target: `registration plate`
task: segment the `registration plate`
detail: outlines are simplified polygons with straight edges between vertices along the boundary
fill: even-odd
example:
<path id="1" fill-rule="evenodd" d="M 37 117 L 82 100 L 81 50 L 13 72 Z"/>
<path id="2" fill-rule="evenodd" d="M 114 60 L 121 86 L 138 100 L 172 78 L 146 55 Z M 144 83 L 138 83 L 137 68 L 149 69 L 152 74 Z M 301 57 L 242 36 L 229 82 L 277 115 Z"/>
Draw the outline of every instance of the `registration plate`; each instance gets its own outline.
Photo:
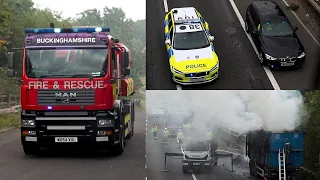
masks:
<path id="1" fill-rule="evenodd" d="M 200 82 L 205 81 L 205 78 L 191 78 L 191 82 Z"/>
<path id="2" fill-rule="evenodd" d="M 281 66 L 293 66 L 294 64 L 294 62 L 289 63 L 287 62 L 281 62 Z"/>
<path id="3" fill-rule="evenodd" d="M 77 137 L 55 137 L 55 142 L 58 143 L 71 143 L 78 142 L 78 141 Z"/>
<path id="4" fill-rule="evenodd" d="M 200 165 L 200 163 L 193 163 L 193 165 Z"/>

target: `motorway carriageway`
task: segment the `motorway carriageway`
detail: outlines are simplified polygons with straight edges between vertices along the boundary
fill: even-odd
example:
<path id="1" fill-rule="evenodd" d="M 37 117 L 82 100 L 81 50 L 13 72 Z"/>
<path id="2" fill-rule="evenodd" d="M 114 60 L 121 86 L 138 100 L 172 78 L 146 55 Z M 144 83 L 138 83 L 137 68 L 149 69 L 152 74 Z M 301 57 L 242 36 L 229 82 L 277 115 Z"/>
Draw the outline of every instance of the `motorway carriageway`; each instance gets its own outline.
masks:
<path id="1" fill-rule="evenodd" d="M 96 180 L 100 179 L 117 180 L 144 180 L 146 177 L 146 171 L 145 167 L 146 162 L 145 153 L 145 128 L 145 112 L 141 111 L 136 111 L 135 133 L 131 140 L 127 141 L 127 146 L 125 147 L 125 151 L 121 156 L 115 157 L 94 156 L 86 155 L 82 153 L 74 152 L 59 154 L 61 153 L 54 153 L 49 156 L 47 152 L 44 157 L 25 156 L 20 141 L 20 130 L 17 129 L 8 131 L 0 134 L 0 179 L 3 180 Z"/>
<path id="2" fill-rule="evenodd" d="M 177 138 L 168 138 L 168 145 L 162 145 L 162 136 L 163 128 L 159 125 L 159 121 L 152 119 L 148 119 L 147 126 L 146 150 L 147 154 L 146 158 L 147 166 L 147 180 L 255 180 L 255 178 L 250 175 L 247 163 L 243 162 L 239 164 L 235 163 L 234 168 L 234 172 L 231 172 L 231 162 L 230 157 L 220 158 L 218 160 L 218 164 L 213 170 L 212 174 L 196 174 L 190 173 L 184 174 L 182 171 L 182 162 L 181 157 L 167 157 L 167 168 L 168 172 L 161 172 L 165 169 L 164 166 L 164 162 L 165 152 L 172 153 L 179 153 L 178 145 L 176 139 Z M 158 139 L 156 140 L 153 139 L 153 134 L 151 130 L 153 123 L 158 124 Z"/>
<path id="3" fill-rule="evenodd" d="M 291 70 L 270 71 L 269 68 L 262 67 L 258 59 L 257 54 L 250 35 L 246 34 L 244 30 L 244 17 L 246 9 L 254 0 L 155 0 L 151 1 L 147 1 L 147 89 L 151 90 L 212 89 L 228 90 L 233 89 L 241 90 L 260 89 L 270 90 L 275 89 L 289 90 L 290 89 L 309 90 L 314 89 L 318 74 L 318 60 L 320 56 L 320 43 L 306 27 L 294 12 L 285 9 L 288 0 L 281 0 L 277 2 L 285 12 L 293 25 L 299 28 L 297 33 L 301 41 L 305 48 L 306 56 L 306 63 L 301 69 Z M 214 44 L 216 52 L 220 61 L 220 71 L 219 78 L 213 82 L 205 85 L 185 86 L 181 86 L 174 83 L 171 79 L 168 58 L 164 43 L 164 29 L 163 25 L 165 13 L 169 10 L 176 7 L 188 7 L 190 6 L 195 7 L 209 23 L 210 29 L 210 33 L 215 36 Z"/>

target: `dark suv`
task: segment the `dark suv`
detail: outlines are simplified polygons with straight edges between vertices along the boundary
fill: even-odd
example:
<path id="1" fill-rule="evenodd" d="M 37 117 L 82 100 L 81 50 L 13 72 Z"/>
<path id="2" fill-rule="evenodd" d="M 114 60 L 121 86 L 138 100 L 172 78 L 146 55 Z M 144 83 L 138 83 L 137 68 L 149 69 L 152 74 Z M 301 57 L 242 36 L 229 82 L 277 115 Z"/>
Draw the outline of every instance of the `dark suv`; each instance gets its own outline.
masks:
<path id="1" fill-rule="evenodd" d="M 259 53 L 259 58 L 260 62 L 264 65 L 269 65 L 271 68 L 276 69 L 283 67 L 296 67 L 298 68 L 302 66 L 305 60 L 305 55 L 304 48 L 296 34 L 297 27 L 293 28 L 291 24 L 288 19 L 284 13 L 276 3 L 272 1 L 258 1 L 253 3 L 247 8 L 246 13 L 245 28 L 247 33 L 250 33 Z"/>

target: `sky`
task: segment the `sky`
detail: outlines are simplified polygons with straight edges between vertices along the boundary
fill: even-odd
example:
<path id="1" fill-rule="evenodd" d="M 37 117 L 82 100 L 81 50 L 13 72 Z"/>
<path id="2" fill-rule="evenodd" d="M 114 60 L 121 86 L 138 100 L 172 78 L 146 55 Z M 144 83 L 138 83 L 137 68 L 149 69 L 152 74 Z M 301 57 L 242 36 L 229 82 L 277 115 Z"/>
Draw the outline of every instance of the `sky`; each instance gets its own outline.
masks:
<path id="1" fill-rule="evenodd" d="M 119 1 L 111 0 L 90 0 L 86 1 L 82 0 L 33 0 L 35 7 L 42 8 L 49 8 L 56 11 L 61 12 L 62 12 L 63 17 L 76 17 L 76 14 L 88 9 L 92 9 L 95 8 L 101 10 L 106 6 L 110 7 L 108 8 L 115 7 L 122 8 L 125 13 L 127 18 L 130 18 L 135 21 L 138 20 L 147 18 L 146 17 L 146 0 L 123 0 Z"/>

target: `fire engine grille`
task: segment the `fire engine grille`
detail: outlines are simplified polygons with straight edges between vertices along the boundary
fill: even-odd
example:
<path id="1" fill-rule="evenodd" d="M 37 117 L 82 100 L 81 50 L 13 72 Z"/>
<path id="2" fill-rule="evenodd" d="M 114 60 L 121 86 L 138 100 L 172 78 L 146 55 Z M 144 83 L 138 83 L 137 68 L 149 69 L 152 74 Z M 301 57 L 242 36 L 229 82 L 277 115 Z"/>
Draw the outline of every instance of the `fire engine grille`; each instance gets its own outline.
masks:
<path id="1" fill-rule="evenodd" d="M 45 105 L 49 106 L 54 105 L 64 105 L 68 106 L 73 105 L 94 105 L 94 103 L 95 95 L 94 90 L 90 89 L 91 90 L 38 90 L 38 105 Z"/>

